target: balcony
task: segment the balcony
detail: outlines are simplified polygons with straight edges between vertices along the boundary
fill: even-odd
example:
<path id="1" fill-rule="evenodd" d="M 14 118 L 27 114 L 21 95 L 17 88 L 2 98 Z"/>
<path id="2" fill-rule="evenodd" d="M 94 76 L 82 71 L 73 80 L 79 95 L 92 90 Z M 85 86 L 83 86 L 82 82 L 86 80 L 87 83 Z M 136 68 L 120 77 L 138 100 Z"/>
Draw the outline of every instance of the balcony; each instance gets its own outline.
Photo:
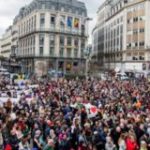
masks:
<path id="1" fill-rule="evenodd" d="M 53 27 L 51 28 L 40 28 L 33 30 L 27 32 L 20 35 L 19 34 L 19 38 L 22 38 L 29 35 L 36 33 L 47 33 L 62 34 L 66 34 L 69 35 L 67 34 L 75 36 L 88 37 L 88 34 L 87 36 L 86 31 L 84 32 L 80 30 L 68 29 L 62 29 Z"/>
<path id="2" fill-rule="evenodd" d="M 18 53 L 17 58 L 34 58 L 35 57 L 40 58 L 41 57 L 48 58 L 52 57 L 50 58 L 54 58 L 59 57 L 54 53 L 52 54 L 19 54 Z"/>

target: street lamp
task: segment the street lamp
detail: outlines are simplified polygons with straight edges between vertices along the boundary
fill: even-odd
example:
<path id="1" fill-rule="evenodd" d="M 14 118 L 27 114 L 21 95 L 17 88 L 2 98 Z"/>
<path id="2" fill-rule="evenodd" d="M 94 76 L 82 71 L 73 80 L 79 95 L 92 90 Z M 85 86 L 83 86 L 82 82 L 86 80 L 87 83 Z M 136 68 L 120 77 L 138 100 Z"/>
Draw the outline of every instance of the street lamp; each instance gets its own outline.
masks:
<path id="1" fill-rule="evenodd" d="M 88 77 L 89 67 L 90 53 L 91 55 L 92 46 L 87 46 L 87 49 L 86 47 L 84 54 L 85 52 L 86 60 L 86 69 L 85 73 L 86 77 Z"/>
<path id="2" fill-rule="evenodd" d="M 24 73 L 25 71 L 25 67 L 24 69 L 25 63 L 24 65 L 25 61 L 23 60 L 21 60 L 21 72 Z"/>
<path id="3" fill-rule="evenodd" d="M 88 64 L 89 66 L 89 61 L 90 51 L 91 51 L 90 47 L 87 46 L 87 49 L 86 47 L 84 52 L 86 57 L 86 72 L 85 73 L 87 79 L 88 73 L 88 68 L 89 70 Z M 93 20 L 93 18 L 87 17 L 86 17 L 84 21 L 85 24 L 87 29 L 87 34 L 88 32 L 88 22 Z M 87 24 L 86 25 L 86 23 L 87 23 Z"/>

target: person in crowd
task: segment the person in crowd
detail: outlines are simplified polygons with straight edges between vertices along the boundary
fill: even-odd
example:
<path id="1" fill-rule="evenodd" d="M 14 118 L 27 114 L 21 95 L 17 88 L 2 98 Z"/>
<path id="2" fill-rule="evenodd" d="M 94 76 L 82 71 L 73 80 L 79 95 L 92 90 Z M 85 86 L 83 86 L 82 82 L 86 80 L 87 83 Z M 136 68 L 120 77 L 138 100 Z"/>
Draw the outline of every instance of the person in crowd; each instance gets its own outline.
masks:
<path id="1" fill-rule="evenodd" d="M 52 139 L 48 139 L 48 141 L 46 145 L 43 150 L 54 150 L 55 146 L 55 144 L 53 140 Z"/>
<path id="2" fill-rule="evenodd" d="M 150 83 L 145 79 L 141 79 L 137 82 L 129 81 L 120 81 L 116 80 L 108 81 L 104 81 L 92 78 L 86 79 L 72 79 L 68 80 L 64 79 L 37 81 L 36 77 L 31 83 L 25 84 L 23 89 L 20 88 L 13 85 L 1 84 L 0 99 L 0 149 L 9 150 L 149 150 L 150 148 Z M 12 92 L 19 93 L 19 97 L 15 102 L 14 100 Z M 5 94 L 8 98 L 3 101 L 2 95 Z M 32 85 L 36 82 L 37 86 Z"/>
<path id="3" fill-rule="evenodd" d="M 126 150 L 126 135 L 125 134 L 121 134 L 119 139 L 118 142 L 119 150 Z"/>
<path id="4" fill-rule="evenodd" d="M 109 136 L 108 135 L 106 139 L 105 150 L 115 150 L 116 146 L 113 142 L 112 138 Z"/>
<path id="5" fill-rule="evenodd" d="M 136 139 L 134 135 L 130 134 L 129 134 L 126 140 L 126 144 L 127 148 L 125 149 L 130 150 L 138 150 L 138 147 Z"/>

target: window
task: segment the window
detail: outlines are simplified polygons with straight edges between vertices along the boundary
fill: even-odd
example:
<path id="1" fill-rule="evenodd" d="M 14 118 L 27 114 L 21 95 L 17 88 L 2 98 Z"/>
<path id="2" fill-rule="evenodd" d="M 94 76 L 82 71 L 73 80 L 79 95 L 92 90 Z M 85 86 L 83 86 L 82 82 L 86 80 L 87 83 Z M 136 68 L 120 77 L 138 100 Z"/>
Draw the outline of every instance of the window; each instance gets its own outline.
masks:
<path id="1" fill-rule="evenodd" d="M 64 46 L 65 37 L 64 36 L 60 36 L 60 45 L 63 46 Z"/>
<path id="2" fill-rule="evenodd" d="M 45 24 L 45 14 L 40 14 L 40 28 L 44 28 Z"/>
<path id="3" fill-rule="evenodd" d="M 119 35 L 119 25 L 117 28 L 117 35 Z"/>
<path id="4" fill-rule="evenodd" d="M 32 46 L 32 38 L 31 36 L 29 42 L 30 40 L 30 44 L 28 45 Z"/>
<path id="5" fill-rule="evenodd" d="M 131 19 L 128 19 L 127 22 L 129 25 L 131 23 Z"/>
<path id="6" fill-rule="evenodd" d="M 140 31 L 140 33 L 143 33 L 145 31 L 144 28 L 141 28 Z"/>
<path id="7" fill-rule="evenodd" d="M 143 42 L 139 42 L 139 46 L 144 46 L 145 44 L 144 40 Z"/>
<path id="8" fill-rule="evenodd" d="M 82 40 L 81 43 L 81 48 L 83 48 L 84 50 L 85 46 L 85 40 Z"/>
<path id="9" fill-rule="evenodd" d="M 44 45 L 44 34 L 40 34 L 39 37 L 39 45 L 42 46 Z"/>
<path id="10" fill-rule="evenodd" d="M 134 56 L 133 56 L 132 60 L 138 60 L 138 58 Z"/>
<path id="11" fill-rule="evenodd" d="M 32 31 L 34 27 L 32 26 L 34 26 L 33 23 L 34 18 L 32 16 L 31 23 L 31 31 Z"/>
<path id="12" fill-rule="evenodd" d="M 81 34 L 84 35 L 85 31 L 85 25 L 81 25 Z"/>
<path id="13" fill-rule="evenodd" d="M 51 6 L 51 10 L 56 10 L 55 6 Z"/>
<path id="14" fill-rule="evenodd" d="M 50 45 L 55 45 L 55 35 L 50 35 Z"/>
<path id="15" fill-rule="evenodd" d="M 123 31 L 123 25 L 121 25 L 120 28 L 120 32 L 122 35 Z"/>
<path id="16" fill-rule="evenodd" d="M 117 50 L 119 50 L 119 38 L 117 38 Z"/>
<path id="17" fill-rule="evenodd" d="M 35 37 L 34 35 L 32 41 L 33 39 L 32 43 L 34 47 L 35 45 Z"/>
<path id="18" fill-rule="evenodd" d="M 59 53 L 60 57 L 63 57 L 64 55 L 64 48 L 62 48 L 64 47 L 60 48 L 60 52 Z"/>
<path id="19" fill-rule="evenodd" d="M 144 60 L 145 59 L 144 56 L 139 56 L 139 60 Z"/>
<path id="20" fill-rule="evenodd" d="M 139 4 L 139 9 L 144 9 L 145 6 L 144 3 L 140 3 L 142 4 Z"/>
<path id="21" fill-rule="evenodd" d="M 43 56 L 43 47 L 40 47 L 40 56 Z"/>
<path id="22" fill-rule="evenodd" d="M 61 11 L 63 12 L 64 11 L 64 7 L 61 7 Z"/>
<path id="23" fill-rule="evenodd" d="M 138 45 L 137 41 L 136 43 L 135 41 L 135 47 L 139 46 Z"/>
<path id="24" fill-rule="evenodd" d="M 45 9 L 45 4 L 43 4 L 41 5 L 42 9 Z"/>
<path id="25" fill-rule="evenodd" d="M 56 19 L 55 21 L 56 16 L 55 15 L 51 15 L 51 24 L 55 24 L 55 23 Z"/>
<path id="26" fill-rule="evenodd" d="M 83 10 L 82 15 L 83 17 L 86 16 L 85 12 Z"/>
<path id="27" fill-rule="evenodd" d="M 138 29 L 134 29 L 133 32 L 133 34 L 138 34 Z"/>
<path id="28" fill-rule="evenodd" d="M 71 55 L 72 49 L 71 48 L 67 48 L 67 57 L 71 57 Z"/>
<path id="29" fill-rule="evenodd" d="M 119 24 L 119 17 L 117 20 L 117 24 Z"/>
<path id="30" fill-rule="evenodd" d="M 78 49 L 74 49 L 74 57 L 76 57 L 77 59 L 78 55 Z"/>
<path id="31" fill-rule="evenodd" d="M 122 51 L 123 43 L 123 36 L 121 36 L 120 39 L 120 48 Z"/>
<path id="32" fill-rule="evenodd" d="M 146 63 L 142 64 L 142 69 L 145 70 L 146 70 L 146 64 L 144 64 Z"/>
<path id="33" fill-rule="evenodd" d="M 31 29 L 31 19 L 29 19 L 29 33 Z"/>
<path id="34" fill-rule="evenodd" d="M 54 47 L 50 46 L 50 51 L 49 52 L 52 57 L 54 54 Z"/>
<path id="35" fill-rule="evenodd" d="M 36 27 L 36 16 L 34 16 L 34 30 Z"/>
<path id="36" fill-rule="evenodd" d="M 123 17 L 121 17 L 120 20 L 120 22 L 123 22 Z"/>
<path id="37" fill-rule="evenodd" d="M 84 49 L 81 49 L 81 56 L 83 59 L 84 55 Z"/>
<path id="38" fill-rule="evenodd" d="M 67 37 L 67 45 L 70 46 L 72 45 L 72 38 L 71 37 Z"/>
<path id="39" fill-rule="evenodd" d="M 127 48 L 131 48 L 131 43 L 128 43 L 127 46 Z"/>
<path id="40" fill-rule="evenodd" d="M 76 39 L 75 37 L 74 42 L 75 47 L 78 47 L 79 41 L 77 37 Z"/>
<path id="41" fill-rule="evenodd" d="M 32 54 L 35 55 L 35 47 L 33 47 L 33 51 Z"/>
<path id="42" fill-rule="evenodd" d="M 133 22 L 138 22 L 138 17 L 134 17 L 136 18 L 133 18 Z"/>
<path id="43" fill-rule="evenodd" d="M 130 55 L 131 57 L 131 53 L 127 53 L 128 58 Z"/>
<path id="44" fill-rule="evenodd" d="M 139 19 L 141 21 L 145 20 L 145 17 L 144 16 L 140 16 Z"/>
<path id="45" fill-rule="evenodd" d="M 58 69 L 63 71 L 64 66 L 64 62 L 63 61 L 59 61 L 58 64 Z"/>
<path id="46" fill-rule="evenodd" d="M 78 65 L 78 62 L 74 62 L 73 65 L 75 67 L 79 66 Z"/>

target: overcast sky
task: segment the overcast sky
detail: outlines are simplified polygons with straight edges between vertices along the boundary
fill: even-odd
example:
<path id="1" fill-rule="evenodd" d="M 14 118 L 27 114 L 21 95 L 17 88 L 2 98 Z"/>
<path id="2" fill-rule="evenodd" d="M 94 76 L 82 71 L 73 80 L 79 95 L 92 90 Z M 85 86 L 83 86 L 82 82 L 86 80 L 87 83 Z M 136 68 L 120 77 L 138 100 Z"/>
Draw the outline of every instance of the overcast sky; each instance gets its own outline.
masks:
<path id="1" fill-rule="evenodd" d="M 4 33 L 5 29 L 10 25 L 11 25 L 14 18 L 18 13 L 20 8 L 25 5 L 29 4 L 32 0 L 0 0 L 0 36 Z M 92 20 L 94 21 L 91 21 L 89 29 L 91 30 L 89 32 L 91 33 L 93 27 L 94 27 L 96 20 L 96 12 L 98 8 L 100 5 L 104 0 L 79 0 L 85 2 L 87 7 L 88 12 L 88 16 L 94 19 Z"/>

